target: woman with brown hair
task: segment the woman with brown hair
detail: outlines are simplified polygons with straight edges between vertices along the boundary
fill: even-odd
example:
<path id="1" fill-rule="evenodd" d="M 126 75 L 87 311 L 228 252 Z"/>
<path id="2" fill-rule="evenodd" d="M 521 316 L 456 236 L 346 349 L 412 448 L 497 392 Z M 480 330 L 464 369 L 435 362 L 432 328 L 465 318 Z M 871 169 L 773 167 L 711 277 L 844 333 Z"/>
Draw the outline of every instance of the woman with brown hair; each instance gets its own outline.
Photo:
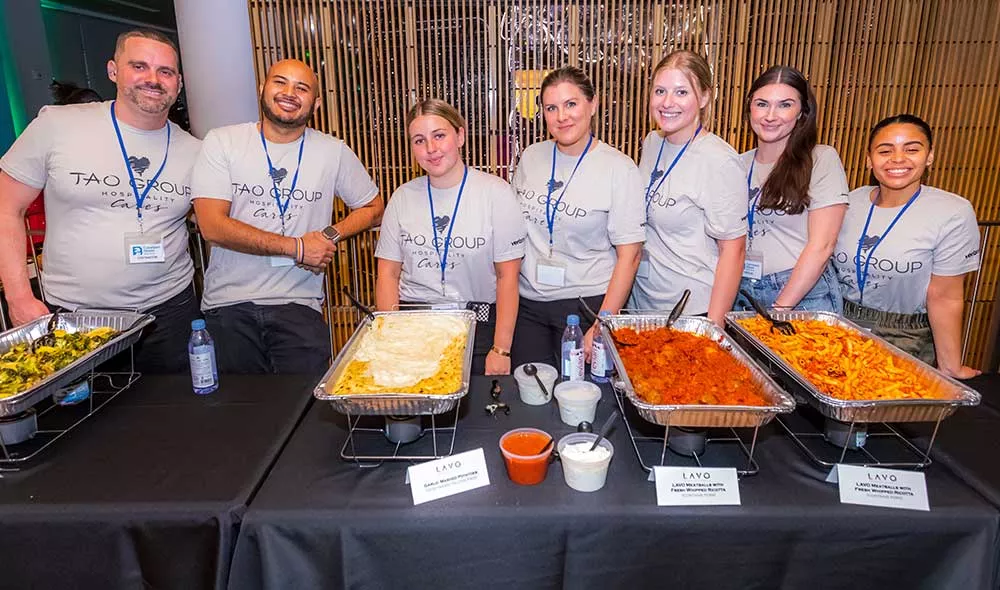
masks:
<path id="1" fill-rule="evenodd" d="M 592 121 L 598 107 L 593 83 L 579 67 L 565 67 L 549 73 L 542 82 L 540 95 L 546 127 L 552 139 L 530 145 L 522 154 L 513 180 L 528 227 L 528 240 L 520 281 L 520 304 L 514 348 L 515 362 L 547 362 L 559 367 L 560 341 L 569 314 L 580 314 L 580 296 L 594 309 L 617 313 L 628 297 L 639 261 L 645 217 L 642 207 L 642 182 L 635 164 L 628 156 L 593 136 Z M 589 317 L 581 317 L 585 355 L 589 358 L 594 331 Z"/>
<path id="2" fill-rule="evenodd" d="M 426 304 L 436 307 L 469 308 L 479 312 L 473 355 L 473 373 L 510 374 L 510 352 L 518 306 L 518 277 L 524 250 L 525 226 L 514 193 L 509 184 L 500 178 L 468 167 L 462 160 L 461 152 L 466 136 L 466 123 L 454 107 L 441 100 L 429 99 L 415 104 L 406 117 L 406 127 L 413 156 L 427 175 L 407 182 L 394 191 L 383 216 L 379 240 L 375 255 L 378 260 L 375 303 L 380 311 L 393 310 L 400 302 Z"/>
<path id="3" fill-rule="evenodd" d="M 745 236 L 747 229 L 745 172 L 734 149 L 721 138 L 705 129 L 710 122 L 713 97 L 711 72 L 705 59 L 695 53 L 681 50 L 668 54 L 655 68 L 649 106 L 651 116 L 659 128 L 646 135 L 639 170 L 648 181 L 645 188 L 646 243 L 633 292 L 633 306 L 641 310 L 668 311 L 679 299 L 684 289 L 692 290 L 685 312 L 706 315 L 721 326 L 735 298 L 743 265 Z"/>
<path id="4" fill-rule="evenodd" d="M 747 169 L 747 186 L 749 190 L 747 257 L 740 286 L 766 307 L 841 312 L 842 302 L 835 273 L 829 261 L 846 211 L 848 187 L 843 165 L 835 149 L 826 145 L 817 145 L 817 104 L 810 85 L 798 70 L 786 66 L 772 66 L 754 81 L 746 98 L 745 114 L 757 138 L 757 148 L 741 155 Z M 750 309 L 749 302 L 740 295 L 735 308 Z"/>
<path id="5" fill-rule="evenodd" d="M 901 114 L 881 120 L 869 133 L 867 164 L 872 173 L 872 186 L 859 187 L 848 195 L 850 207 L 842 225 L 833 258 L 844 296 L 844 316 L 868 328 L 889 342 L 947 374 L 965 380 L 980 372 L 962 364 L 961 343 L 965 275 L 980 267 L 979 234 L 974 209 L 965 198 L 922 183 L 922 178 L 934 159 L 932 133 L 928 124 L 915 115 Z"/>

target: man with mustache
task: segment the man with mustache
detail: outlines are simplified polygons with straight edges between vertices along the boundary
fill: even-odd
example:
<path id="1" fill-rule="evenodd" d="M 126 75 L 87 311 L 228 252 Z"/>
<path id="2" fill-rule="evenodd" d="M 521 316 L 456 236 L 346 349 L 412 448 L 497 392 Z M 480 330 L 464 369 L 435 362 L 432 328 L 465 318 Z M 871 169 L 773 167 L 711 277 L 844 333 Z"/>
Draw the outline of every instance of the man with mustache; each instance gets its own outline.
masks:
<path id="1" fill-rule="evenodd" d="M 114 57 L 107 64 L 108 77 L 118 86 L 115 101 L 44 107 L 0 161 L 0 277 L 14 325 L 22 325 L 50 312 L 49 307 L 72 310 L 77 308 L 136 309 L 154 314 L 158 318 L 137 346 L 136 369 L 148 372 L 180 372 L 187 369 L 186 345 L 192 320 L 199 314 L 192 283 L 193 265 L 188 250 L 188 236 L 185 219 L 190 209 L 189 175 L 201 143 L 167 119 L 182 86 L 177 48 L 170 39 L 155 31 L 128 31 L 118 37 Z M 40 275 L 46 303 L 32 294 L 24 258 L 25 231 L 23 213 L 43 188 L 47 220 L 44 267 Z"/>
<path id="2" fill-rule="evenodd" d="M 194 205 L 202 235 L 213 244 L 202 303 L 209 330 L 215 338 L 220 371 L 246 373 L 319 374 L 326 370 L 330 357 L 329 330 L 320 312 L 324 275 L 339 241 L 378 224 L 384 208 L 380 193 L 358 158 L 344 142 L 306 126 L 321 104 L 317 77 L 304 62 L 288 59 L 270 66 L 260 92 L 261 121 L 218 128 L 208 132 L 192 175 Z M 352 210 L 344 219 L 332 225 L 335 198 L 339 198 Z"/>

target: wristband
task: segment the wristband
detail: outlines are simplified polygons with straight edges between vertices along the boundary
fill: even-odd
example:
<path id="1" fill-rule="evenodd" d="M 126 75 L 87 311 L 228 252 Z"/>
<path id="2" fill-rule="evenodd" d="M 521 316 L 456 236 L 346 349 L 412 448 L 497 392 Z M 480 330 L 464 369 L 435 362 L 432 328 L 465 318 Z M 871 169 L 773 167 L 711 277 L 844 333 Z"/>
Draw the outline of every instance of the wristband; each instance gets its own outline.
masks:
<path id="1" fill-rule="evenodd" d="M 501 356 L 510 358 L 511 354 L 510 351 L 499 348 L 494 345 L 492 345 L 490 351 L 495 353 Z"/>
<path id="2" fill-rule="evenodd" d="M 295 238 L 296 242 L 296 261 L 301 265 L 304 261 L 304 243 L 302 238 Z"/>

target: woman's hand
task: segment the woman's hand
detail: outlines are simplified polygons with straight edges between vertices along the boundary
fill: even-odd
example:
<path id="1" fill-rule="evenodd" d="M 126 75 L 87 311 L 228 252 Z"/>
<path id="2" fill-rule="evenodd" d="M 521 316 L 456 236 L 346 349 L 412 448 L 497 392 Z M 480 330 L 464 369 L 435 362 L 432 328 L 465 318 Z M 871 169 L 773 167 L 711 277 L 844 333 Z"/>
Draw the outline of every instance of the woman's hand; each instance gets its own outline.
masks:
<path id="1" fill-rule="evenodd" d="M 494 350 L 490 350 L 486 358 L 485 367 L 485 374 L 489 376 L 492 375 L 509 375 L 511 371 L 511 360 L 509 356 L 504 356 L 495 352 Z"/>
<path id="2" fill-rule="evenodd" d="M 975 377 L 981 374 L 982 371 L 963 365 L 956 369 L 950 370 L 943 367 L 939 369 L 945 374 L 950 377 L 963 380 Z"/>
<path id="3" fill-rule="evenodd" d="M 595 322 L 587 332 L 585 333 L 583 341 L 585 356 L 585 362 L 589 363 L 591 358 L 594 335 L 598 322 Z"/>

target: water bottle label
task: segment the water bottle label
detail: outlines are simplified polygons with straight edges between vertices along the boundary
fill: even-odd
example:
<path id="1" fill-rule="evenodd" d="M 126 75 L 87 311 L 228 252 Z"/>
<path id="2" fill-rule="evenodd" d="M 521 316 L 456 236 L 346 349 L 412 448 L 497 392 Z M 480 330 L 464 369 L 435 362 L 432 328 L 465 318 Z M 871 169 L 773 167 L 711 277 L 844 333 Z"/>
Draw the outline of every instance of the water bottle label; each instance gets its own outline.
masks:
<path id="1" fill-rule="evenodd" d="M 605 377 L 608 369 L 607 355 L 602 342 L 598 341 L 594 341 L 592 347 L 591 374 L 600 377 Z"/>
<path id="2" fill-rule="evenodd" d="M 189 356 L 193 386 L 197 388 L 209 387 L 215 383 L 214 369 L 215 363 L 215 356 L 214 349 L 209 346 L 198 346 Z"/>
<path id="3" fill-rule="evenodd" d="M 585 352 L 583 348 L 573 348 L 570 354 L 570 380 L 584 380 L 585 376 Z"/>

